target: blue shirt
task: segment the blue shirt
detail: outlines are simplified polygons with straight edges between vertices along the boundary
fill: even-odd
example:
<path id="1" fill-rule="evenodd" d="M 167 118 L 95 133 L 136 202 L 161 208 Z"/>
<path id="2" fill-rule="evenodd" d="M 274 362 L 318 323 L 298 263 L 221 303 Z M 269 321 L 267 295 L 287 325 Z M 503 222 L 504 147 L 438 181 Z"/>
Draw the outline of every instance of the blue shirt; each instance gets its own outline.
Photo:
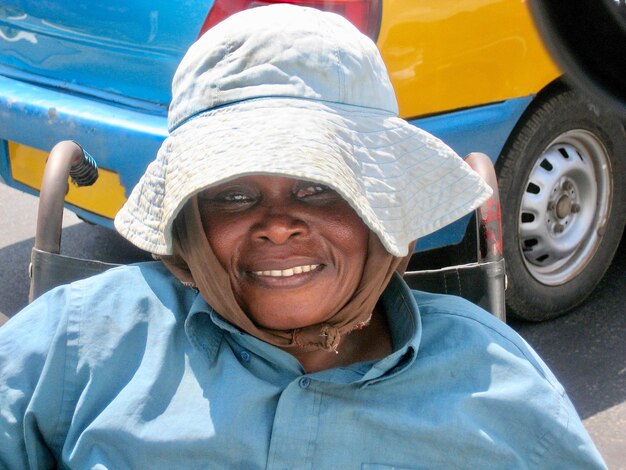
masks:
<path id="1" fill-rule="evenodd" d="M 23 310 L 0 329 L 0 468 L 145 469 L 246 468 L 292 469 L 491 468 L 606 468 L 560 384 L 528 345 L 503 323 L 461 298 L 412 292 L 397 275 L 382 297 L 392 335 L 394 353 L 381 360 L 307 374 L 293 356 L 240 331 L 220 318 L 193 289 L 184 287 L 158 262 L 116 268 L 102 275 L 53 290 Z"/>

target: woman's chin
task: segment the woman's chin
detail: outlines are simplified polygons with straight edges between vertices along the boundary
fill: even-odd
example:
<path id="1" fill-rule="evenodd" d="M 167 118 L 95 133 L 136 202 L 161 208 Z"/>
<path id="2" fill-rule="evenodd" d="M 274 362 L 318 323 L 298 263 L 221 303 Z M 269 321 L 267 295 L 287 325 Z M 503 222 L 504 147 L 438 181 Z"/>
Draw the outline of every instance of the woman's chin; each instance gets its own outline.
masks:
<path id="1" fill-rule="evenodd" d="M 296 329 L 303 328 L 328 321 L 332 316 L 330 309 L 325 308 L 319 303 L 308 305 L 300 303 L 291 303 L 283 301 L 265 303 L 261 308 L 258 304 L 255 308 L 246 309 L 250 318 L 254 321 L 257 326 L 269 329 L 286 331 Z"/>
<path id="2" fill-rule="evenodd" d="M 254 322 L 258 326 L 275 330 L 290 330 L 298 328 L 303 328 L 328 321 L 339 309 L 342 302 L 350 296 L 343 288 L 339 293 L 335 287 L 342 284 L 336 279 L 324 276 L 315 276 L 307 282 L 298 285 L 280 286 L 276 285 L 269 287 L 260 283 L 248 283 L 237 292 L 237 299 L 242 308 Z M 348 284 L 353 291 L 357 285 L 353 282 Z"/>

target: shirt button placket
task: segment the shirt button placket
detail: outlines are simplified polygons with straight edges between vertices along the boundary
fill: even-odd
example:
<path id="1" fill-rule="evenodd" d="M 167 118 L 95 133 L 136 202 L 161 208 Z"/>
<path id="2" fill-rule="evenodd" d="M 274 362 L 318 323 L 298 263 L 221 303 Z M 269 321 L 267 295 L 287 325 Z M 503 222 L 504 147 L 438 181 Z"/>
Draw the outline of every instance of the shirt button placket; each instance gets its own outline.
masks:
<path id="1" fill-rule="evenodd" d="M 306 376 L 302 376 L 289 384 L 282 392 L 277 405 L 272 429 L 267 469 L 275 469 L 292 468 L 294 462 L 298 462 L 298 468 L 307 469 L 314 469 L 313 455 L 316 439 L 318 432 L 320 408 L 322 395 L 313 385 L 314 381 Z"/>

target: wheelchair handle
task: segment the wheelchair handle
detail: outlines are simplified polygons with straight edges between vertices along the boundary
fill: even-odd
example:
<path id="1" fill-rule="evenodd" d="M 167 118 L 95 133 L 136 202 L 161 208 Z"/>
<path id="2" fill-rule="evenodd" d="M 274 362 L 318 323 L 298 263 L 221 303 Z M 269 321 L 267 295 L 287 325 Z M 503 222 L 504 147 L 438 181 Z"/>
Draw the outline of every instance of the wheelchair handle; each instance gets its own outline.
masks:
<path id="1" fill-rule="evenodd" d="M 92 157 L 84 151 L 80 145 L 72 141 L 62 141 L 54 146 L 48 157 L 41 185 L 35 240 L 35 248 L 42 251 L 59 254 L 60 250 L 64 198 L 68 191 L 68 177 L 76 186 L 90 186 L 98 179 L 98 172 L 96 164 Z"/>
<path id="2" fill-rule="evenodd" d="M 464 160 L 474 169 L 493 190 L 492 196 L 484 203 L 479 208 L 477 222 L 480 244 L 478 251 L 478 262 L 496 261 L 503 256 L 501 211 L 497 179 L 492 161 L 486 154 L 478 152 L 468 154 Z"/>

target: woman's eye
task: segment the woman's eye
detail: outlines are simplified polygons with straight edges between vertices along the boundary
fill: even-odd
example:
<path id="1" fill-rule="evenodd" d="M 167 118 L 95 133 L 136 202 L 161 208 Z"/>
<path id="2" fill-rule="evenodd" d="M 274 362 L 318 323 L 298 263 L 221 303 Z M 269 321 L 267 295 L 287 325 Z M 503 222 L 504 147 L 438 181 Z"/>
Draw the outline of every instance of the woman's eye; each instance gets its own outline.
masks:
<path id="1" fill-rule="evenodd" d="M 314 183 L 304 185 L 297 189 L 296 194 L 296 198 L 305 198 L 320 195 L 327 194 L 332 191 L 327 186 L 320 184 Z"/>
<path id="2" fill-rule="evenodd" d="M 218 195 L 216 199 L 220 201 L 234 203 L 244 203 L 252 201 L 252 198 L 248 195 L 241 193 L 226 193 L 228 194 Z"/>
<path id="3" fill-rule="evenodd" d="M 238 206 L 250 204 L 254 203 L 256 200 L 255 196 L 245 191 L 237 190 L 228 190 L 215 193 L 207 193 L 201 194 L 199 199 L 202 203 L 215 205 Z"/>

